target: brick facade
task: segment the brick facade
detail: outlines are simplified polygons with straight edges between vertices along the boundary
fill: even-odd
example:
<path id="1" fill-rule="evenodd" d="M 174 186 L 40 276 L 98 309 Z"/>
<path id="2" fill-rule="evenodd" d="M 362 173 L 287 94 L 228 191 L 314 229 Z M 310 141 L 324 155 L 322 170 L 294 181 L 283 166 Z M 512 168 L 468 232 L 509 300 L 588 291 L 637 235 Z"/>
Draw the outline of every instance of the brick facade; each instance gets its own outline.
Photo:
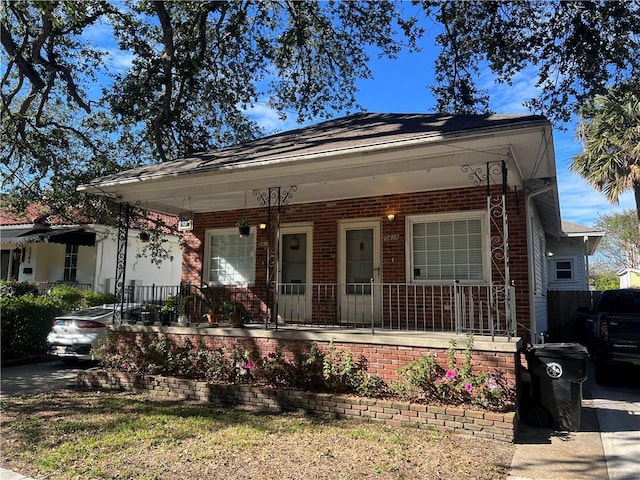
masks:
<path id="1" fill-rule="evenodd" d="M 412 215 L 480 211 L 487 211 L 486 187 L 464 188 L 332 201 L 308 204 L 294 204 L 284 207 L 281 214 L 281 225 L 296 223 L 312 224 L 313 230 L 313 283 L 333 283 L 338 281 L 338 263 L 336 254 L 339 230 L 338 222 L 343 220 L 380 219 L 382 237 L 393 239 L 382 243 L 382 282 L 387 283 L 402 283 L 407 281 L 405 269 L 406 246 L 405 217 Z M 519 328 L 518 335 L 523 336 L 530 325 L 528 256 L 524 199 L 511 190 L 507 194 L 507 213 L 509 221 L 509 254 L 510 278 L 516 288 L 516 311 Z M 261 207 L 251 209 L 194 214 L 194 231 L 186 235 L 183 262 L 183 281 L 198 284 L 202 281 L 205 230 L 220 228 L 232 228 L 241 216 L 247 217 L 252 226 L 264 221 L 267 213 Z M 252 291 L 258 295 L 264 295 L 266 279 L 266 231 L 257 230 L 256 271 L 256 281 Z M 493 281 L 500 282 L 500 262 L 496 262 Z M 387 221 L 385 216 L 390 212 L 397 216 L 392 224 Z M 492 193 L 501 194 L 501 190 Z"/>

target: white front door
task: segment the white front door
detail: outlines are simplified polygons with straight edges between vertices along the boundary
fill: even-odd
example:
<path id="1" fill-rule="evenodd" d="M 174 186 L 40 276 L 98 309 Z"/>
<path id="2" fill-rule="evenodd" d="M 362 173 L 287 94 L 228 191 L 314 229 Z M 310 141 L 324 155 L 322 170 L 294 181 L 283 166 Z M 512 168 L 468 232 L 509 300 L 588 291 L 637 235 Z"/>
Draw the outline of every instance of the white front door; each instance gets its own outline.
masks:
<path id="1" fill-rule="evenodd" d="M 280 255 L 278 311 L 279 320 L 291 323 L 302 323 L 310 321 L 312 317 L 312 228 L 308 226 L 293 226 L 280 228 Z"/>
<path id="2" fill-rule="evenodd" d="M 380 323 L 381 317 L 380 297 L 381 267 L 381 253 L 380 222 L 375 220 L 344 222 L 340 224 L 339 235 L 339 248 L 340 322 L 344 324 L 353 324 L 359 326 L 369 326 L 373 322 Z M 372 282 L 378 285 L 372 287 Z"/>

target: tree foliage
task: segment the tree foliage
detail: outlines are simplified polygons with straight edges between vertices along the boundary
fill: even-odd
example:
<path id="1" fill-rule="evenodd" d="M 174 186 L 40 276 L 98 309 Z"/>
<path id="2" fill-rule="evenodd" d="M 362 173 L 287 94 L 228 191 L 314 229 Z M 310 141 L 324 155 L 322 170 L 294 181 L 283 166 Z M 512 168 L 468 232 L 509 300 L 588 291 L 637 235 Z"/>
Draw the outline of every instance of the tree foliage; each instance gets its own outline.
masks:
<path id="1" fill-rule="evenodd" d="M 609 268 L 599 270 L 616 271 L 626 268 L 640 269 L 640 234 L 638 230 L 638 223 L 633 210 L 626 210 L 620 213 L 599 216 L 594 225 L 596 228 L 605 232 L 597 251 L 598 256 L 602 257 L 601 264 Z"/>
<path id="2" fill-rule="evenodd" d="M 583 143 L 583 151 L 572 159 L 571 169 L 583 177 L 599 191 L 604 193 L 610 203 L 617 204 L 619 196 L 627 190 L 634 190 L 638 222 L 640 219 L 640 79 L 611 88 L 605 95 L 599 95 L 583 109 L 578 134 Z"/>
<path id="3" fill-rule="evenodd" d="M 74 193 L 76 184 L 129 167 L 182 157 L 194 152 L 249 140 L 263 133 L 251 118 L 251 109 L 264 104 L 282 117 L 293 115 L 299 123 L 358 109 L 356 80 L 370 78 L 370 55 L 396 56 L 403 48 L 413 49 L 427 27 L 436 34 L 436 47 L 440 48 L 432 88 L 437 100 L 436 110 L 447 112 L 484 112 L 490 110 L 489 94 L 476 84 L 485 66 L 499 82 L 511 83 L 521 72 L 535 72 L 539 91 L 527 104 L 534 113 L 542 113 L 557 121 L 566 121 L 586 99 L 604 91 L 606 85 L 639 75 L 640 8 L 637 0 L 626 2 L 496 2 L 414 1 L 412 5 L 391 0 L 331 1 L 260 0 L 194 2 L 130 0 L 122 2 L 61 0 L 48 2 L 3 0 L 0 13 L 3 60 L 1 101 L 2 131 L 5 141 L 1 147 L 5 200 L 19 208 L 36 199 L 45 201 L 54 212 L 73 219 L 79 207 L 95 220 L 109 219 L 113 212 L 103 204 Z"/>

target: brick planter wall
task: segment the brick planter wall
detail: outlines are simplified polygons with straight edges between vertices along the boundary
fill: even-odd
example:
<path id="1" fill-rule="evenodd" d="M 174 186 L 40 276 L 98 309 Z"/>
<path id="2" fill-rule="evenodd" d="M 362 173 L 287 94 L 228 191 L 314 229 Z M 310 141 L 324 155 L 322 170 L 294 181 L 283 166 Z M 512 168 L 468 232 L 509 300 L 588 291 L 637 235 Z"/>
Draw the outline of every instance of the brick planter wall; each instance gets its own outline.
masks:
<path id="1" fill-rule="evenodd" d="M 309 413 L 333 415 L 337 417 L 381 422 L 394 426 L 405 426 L 429 429 L 508 442 L 513 442 L 519 419 L 515 412 L 500 413 L 449 406 L 435 406 L 398 401 L 309 392 L 253 386 L 210 384 L 206 382 L 172 377 L 145 376 L 121 372 L 94 369 L 80 372 L 77 381 L 80 387 L 108 390 L 149 392 L 185 400 L 204 402 L 217 406 L 235 406 L 239 405 L 275 411 L 301 411 Z"/>
<path id="2" fill-rule="evenodd" d="M 123 346 L 125 337 L 129 340 L 139 341 L 140 335 L 165 336 L 179 346 L 187 336 L 194 346 L 203 346 L 211 350 L 221 348 L 226 351 L 230 351 L 239 343 L 243 348 L 257 352 L 261 358 L 280 347 L 287 360 L 293 360 L 296 354 L 309 352 L 313 343 L 322 351 L 326 352 L 331 341 L 338 351 L 350 351 L 356 360 L 362 354 L 366 359 L 369 373 L 379 376 L 387 383 L 397 378 L 399 369 L 423 355 L 435 354 L 437 361 L 443 368 L 447 368 L 447 352 L 450 338 L 455 338 L 457 346 L 456 357 L 458 365 L 462 366 L 467 337 L 463 335 L 434 336 L 426 334 L 418 336 L 404 336 L 400 333 L 371 335 L 362 333 L 354 334 L 338 332 L 290 331 L 275 331 L 262 328 L 246 329 L 182 327 L 146 327 L 125 325 L 120 327 L 113 333 L 120 338 L 118 345 Z M 472 364 L 475 373 L 501 374 L 509 386 L 515 389 L 520 342 L 500 342 L 485 340 L 481 337 L 475 337 L 472 358 Z"/>

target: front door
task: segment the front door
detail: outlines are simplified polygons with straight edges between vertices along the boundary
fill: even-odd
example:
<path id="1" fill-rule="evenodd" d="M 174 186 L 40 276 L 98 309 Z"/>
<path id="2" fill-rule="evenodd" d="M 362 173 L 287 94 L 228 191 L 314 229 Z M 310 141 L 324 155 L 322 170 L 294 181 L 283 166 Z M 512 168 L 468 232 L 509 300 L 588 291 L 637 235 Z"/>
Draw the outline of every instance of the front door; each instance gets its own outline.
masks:
<path id="1" fill-rule="evenodd" d="M 341 223 L 339 233 L 339 274 L 340 296 L 340 323 L 358 326 L 368 326 L 380 323 L 381 317 L 380 296 L 381 264 L 380 227 L 379 221 L 345 222 Z"/>
<path id="2" fill-rule="evenodd" d="M 280 231 L 280 277 L 279 281 L 278 314 L 279 320 L 288 323 L 305 323 L 310 321 L 312 317 L 312 287 L 311 283 L 312 275 L 312 231 L 311 227 L 301 226 L 297 227 L 282 227 Z"/>

